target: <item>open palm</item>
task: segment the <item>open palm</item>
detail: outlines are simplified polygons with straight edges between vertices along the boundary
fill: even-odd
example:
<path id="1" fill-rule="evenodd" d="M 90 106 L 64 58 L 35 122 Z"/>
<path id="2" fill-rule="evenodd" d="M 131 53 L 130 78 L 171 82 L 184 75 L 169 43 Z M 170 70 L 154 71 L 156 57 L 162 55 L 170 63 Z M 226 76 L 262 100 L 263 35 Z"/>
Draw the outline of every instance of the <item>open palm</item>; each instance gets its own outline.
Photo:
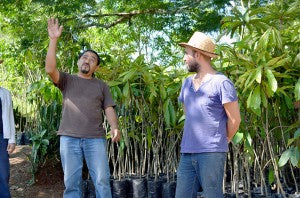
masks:
<path id="1" fill-rule="evenodd" d="M 48 21 L 48 33 L 50 38 L 52 39 L 56 39 L 60 37 L 62 32 L 62 28 L 64 27 L 60 26 L 59 27 L 58 19 L 50 18 Z"/>

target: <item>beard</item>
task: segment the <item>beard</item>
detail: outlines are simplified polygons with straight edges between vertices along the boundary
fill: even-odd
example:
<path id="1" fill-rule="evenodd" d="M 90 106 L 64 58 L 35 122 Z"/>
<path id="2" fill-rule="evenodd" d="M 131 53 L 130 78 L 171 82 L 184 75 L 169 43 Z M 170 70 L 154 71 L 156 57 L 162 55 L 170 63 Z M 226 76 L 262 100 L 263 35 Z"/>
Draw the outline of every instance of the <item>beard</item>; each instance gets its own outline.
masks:
<path id="1" fill-rule="evenodd" d="M 89 64 L 83 64 L 80 69 L 80 71 L 84 74 L 88 74 L 90 70 L 90 68 Z"/>
<path id="2" fill-rule="evenodd" d="M 197 73 L 200 69 L 200 65 L 194 60 L 192 61 L 189 63 L 188 62 L 188 67 L 187 68 L 189 72 L 196 72 Z"/>

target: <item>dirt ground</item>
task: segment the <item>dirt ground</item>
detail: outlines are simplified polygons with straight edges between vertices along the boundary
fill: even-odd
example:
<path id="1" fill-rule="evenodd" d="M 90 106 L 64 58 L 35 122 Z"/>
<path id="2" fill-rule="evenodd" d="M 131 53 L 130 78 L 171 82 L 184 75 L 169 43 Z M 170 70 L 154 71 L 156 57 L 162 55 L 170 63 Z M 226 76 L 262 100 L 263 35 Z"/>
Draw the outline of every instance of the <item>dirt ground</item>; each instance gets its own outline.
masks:
<path id="1" fill-rule="evenodd" d="M 16 146 L 14 153 L 10 155 L 10 186 L 11 194 L 12 198 L 57 198 L 62 197 L 64 187 L 63 182 L 63 174 L 61 166 L 59 162 L 55 160 L 49 161 L 51 160 L 46 161 L 44 168 L 41 169 L 37 175 L 37 180 L 35 184 L 29 185 L 32 178 L 30 170 L 30 162 L 28 159 L 27 155 L 30 155 L 31 151 L 30 147 L 26 145 L 22 146 Z"/>

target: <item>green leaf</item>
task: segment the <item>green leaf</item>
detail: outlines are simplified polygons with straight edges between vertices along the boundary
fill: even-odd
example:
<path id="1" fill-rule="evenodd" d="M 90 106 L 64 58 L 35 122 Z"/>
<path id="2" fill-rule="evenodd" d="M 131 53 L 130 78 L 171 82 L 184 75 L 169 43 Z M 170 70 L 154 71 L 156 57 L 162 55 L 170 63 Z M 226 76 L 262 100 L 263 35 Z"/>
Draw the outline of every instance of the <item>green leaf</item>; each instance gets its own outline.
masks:
<path id="1" fill-rule="evenodd" d="M 157 97 L 157 91 L 155 85 L 154 87 L 154 83 L 150 83 L 149 86 L 150 91 L 153 96 L 156 97 Z"/>
<path id="2" fill-rule="evenodd" d="M 122 82 L 127 82 L 125 81 L 130 80 L 137 74 L 137 70 L 135 69 L 131 70 L 127 71 L 129 72 L 125 72 L 119 76 L 122 76 L 124 74 L 124 76 L 122 80 Z"/>
<path id="3" fill-rule="evenodd" d="M 176 122 L 176 115 L 174 107 L 171 100 L 169 100 L 168 110 L 169 112 L 170 118 L 170 122 L 172 126 L 175 126 Z"/>
<path id="4" fill-rule="evenodd" d="M 185 115 L 182 115 L 178 121 L 178 123 L 179 123 L 185 120 Z"/>
<path id="5" fill-rule="evenodd" d="M 243 133 L 238 132 L 234 135 L 233 140 L 234 145 L 236 145 L 240 143 L 242 141 L 243 137 Z"/>
<path id="6" fill-rule="evenodd" d="M 271 70 L 267 68 L 264 70 L 266 71 L 266 75 L 268 80 L 268 84 L 273 92 L 275 93 L 277 89 L 277 81 L 274 76 Z"/>
<path id="7" fill-rule="evenodd" d="M 143 121 L 141 116 L 137 115 L 135 117 L 135 121 L 138 123 L 142 123 L 142 121 Z"/>
<path id="8" fill-rule="evenodd" d="M 267 48 L 269 40 L 269 36 L 270 36 L 271 29 L 268 29 L 260 38 L 258 42 L 257 46 L 254 52 L 255 53 L 259 53 L 259 51 L 263 51 Z"/>
<path id="9" fill-rule="evenodd" d="M 271 185 L 275 180 L 274 170 L 269 170 L 268 177 L 268 181 Z"/>
<path id="10" fill-rule="evenodd" d="M 167 94 L 164 86 L 162 85 L 164 84 L 160 84 L 160 88 L 159 86 L 160 92 L 160 96 L 164 101 L 166 98 Z"/>
<path id="11" fill-rule="evenodd" d="M 266 95 L 264 91 L 263 90 L 259 93 L 261 93 L 261 97 L 262 103 L 265 108 L 267 108 L 268 104 Z"/>
<path id="12" fill-rule="evenodd" d="M 251 102 L 253 90 L 252 90 L 249 95 L 247 99 L 247 108 L 250 108 L 251 104 Z"/>
<path id="13" fill-rule="evenodd" d="M 142 65 L 143 65 L 145 59 L 143 54 L 141 55 L 140 55 L 135 59 L 133 63 L 135 65 L 139 65 L 137 66 Z"/>
<path id="14" fill-rule="evenodd" d="M 296 101 L 299 101 L 300 99 L 300 78 L 298 78 L 298 80 L 295 86 L 295 91 L 294 89 L 295 97 Z"/>
<path id="15" fill-rule="evenodd" d="M 253 141 L 251 136 L 249 132 L 247 135 L 247 139 L 246 137 L 248 144 L 249 142 L 249 146 L 251 146 Z"/>
<path id="16" fill-rule="evenodd" d="M 295 138 L 292 138 L 288 139 L 287 147 L 288 146 L 290 146 L 295 140 Z"/>
<path id="17" fill-rule="evenodd" d="M 279 167 L 283 167 L 287 162 L 290 158 L 292 154 L 292 153 L 291 149 L 288 149 L 284 151 L 281 156 L 279 160 L 278 165 Z"/>
<path id="18" fill-rule="evenodd" d="M 260 86 L 259 85 L 255 87 L 257 88 L 255 88 L 251 97 L 250 104 L 250 108 L 258 115 L 262 114 L 261 113 L 260 108 L 261 103 L 261 99 Z"/>
<path id="19" fill-rule="evenodd" d="M 263 81 L 262 80 L 262 84 L 264 88 L 267 98 L 269 98 L 273 97 L 274 93 L 271 89 L 268 83 Z"/>
<path id="20" fill-rule="evenodd" d="M 300 128 L 298 128 L 296 132 L 294 134 L 294 138 L 296 139 L 300 137 Z"/>
<path id="21" fill-rule="evenodd" d="M 40 137 L 42 137 L 46 134 L 47 130 L 43 130 L 40 135 Z"/>
<path id="22" fill-rule="evenodd" d="M 275 64 L 285 56 L 287 55 L 283 54 L 282 56 L 276 57 L 272 59 L 267 62 L 266 66 L 271 67 L 275 66 Z"/>
<path id="23" fill-rule="evenodd" d="M 291 159 L 290 157 L 292 165 L 296 167 L 297 167 L 299 163 L 300 157 L 299 149 L 296 147 L 295 146 L 292 150 Z"/>
<path id="24" fill-rule="evenodd" d="M 292 100 L 288 95 L 284 95 L 285 102 L 287 106 L 289 109 L 293 109 L 294 107 Z"/>
<path id="25" fill-rule="evenodd" d="M 171 99 L 167 99 L 164 104 L 163 106 L 164 112 L 164 119 L 167 127 L 169 128 L 170 126 L 170 118 L 169 107 L 168 109 L 169 105 L 169 100 Z"/>
<path id="26" fill-rule="evenodd" d="M 245 86 L 242 92 L 245 93 L 248 88 L 252 86 L 256 78 L 255 72 L 252 72 L 248 77 L 244 85 Z"/>
<path id="27" fill-rule="evenodd" d="M 122 82 L 114 81 L 109 81 L 108 83 L 109 87 L 112 87 L 122 84 Z"/>
<path id="28" fill-rule="evenodd" d="M 143 71 L 143 77 L 144 81 L 146 84 L 153 83 L 153 79 L 151 75 L 148 71 Z"/>
<path id="29" fill-rule="evenodd" d="M 273 45 L 279 47 L 277 48 L 282 48 L 282 41 L 280 32 L 274 27 L 272 27 L 272 32 L 271 30 L 272 34 L 272 38 L 271 36 L 273 43 Z"/>
<path id="30" fill-rule="evenodd" d="M 129 82 L 127 82 L 124 87 L 123 90 L 123 95 L 125 98 L 125 100 L 130 100 L 130 93 L 129 86 Z"/>
<path id="31" fill-rule="evenodd" d="M 256 69 L 255 80 L 259 83 L 261 83 L 262 71 L 262 67 L 261 66 Z"/>
<path id="32" fill-rule="evenodd" d="M 44 145 L 49 145 L 49 140 L 47 139 L 43 139 L 42 142 Z"/>

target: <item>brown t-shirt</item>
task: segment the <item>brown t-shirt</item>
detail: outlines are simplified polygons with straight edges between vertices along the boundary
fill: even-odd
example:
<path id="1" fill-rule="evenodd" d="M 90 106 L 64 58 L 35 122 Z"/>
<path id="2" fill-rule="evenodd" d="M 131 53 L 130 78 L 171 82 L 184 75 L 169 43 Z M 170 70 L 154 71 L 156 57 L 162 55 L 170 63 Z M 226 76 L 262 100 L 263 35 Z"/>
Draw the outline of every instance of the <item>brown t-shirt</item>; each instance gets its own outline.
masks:
<path id="1" fill-rule="evenodd" d="M 105 137 L 105 130 L 103 127 L 103 110 L 106 108 L 111 106 L 114 107 L 115 105 L 108 87 L 103 81 L 95 78 L 90 79 L 86 79 L 79 77 L 76 75 L 71 75 L 67 73 L 60 72 L 59 77 L 59 82 L 55 85 L 62 91 L 63 99 L 62 118 L 58 132 L 58 135 L 63 135 L 81 138 L 92 138 Z"/>

